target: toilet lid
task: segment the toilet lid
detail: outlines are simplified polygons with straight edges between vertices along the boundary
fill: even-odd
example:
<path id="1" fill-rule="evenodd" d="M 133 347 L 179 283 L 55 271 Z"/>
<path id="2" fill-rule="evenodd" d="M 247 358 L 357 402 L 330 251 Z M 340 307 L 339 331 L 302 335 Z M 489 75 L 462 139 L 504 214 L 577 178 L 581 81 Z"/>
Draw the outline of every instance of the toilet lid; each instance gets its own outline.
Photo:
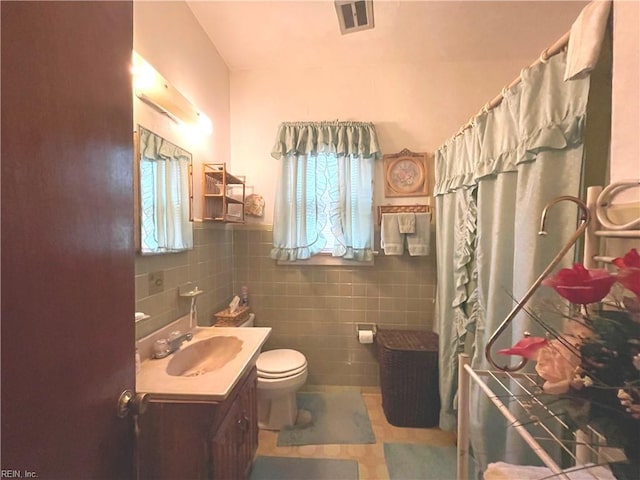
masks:
<path id="1" fill-rule="evenodd" d="M 304 355 L 296 350 L 288 349 L 277 349 L 261 353 L 258 358 L 256 364 L 259 375 L 266 374 L 263 376 L 279 375 L 288 374 L 295 370 L 299 371 L 302 367 L 306 367 L 306 359 Z"/>
<path id="2" fill-rule="evenodd" d="M 290 378 L 302 373 L 306 371 L 307 367 L 306 362 L 302 367 L 283 373 L 269 373 L 258 370 L 257 374 L 259 379 L 266 379 L 273 380 Z"/>

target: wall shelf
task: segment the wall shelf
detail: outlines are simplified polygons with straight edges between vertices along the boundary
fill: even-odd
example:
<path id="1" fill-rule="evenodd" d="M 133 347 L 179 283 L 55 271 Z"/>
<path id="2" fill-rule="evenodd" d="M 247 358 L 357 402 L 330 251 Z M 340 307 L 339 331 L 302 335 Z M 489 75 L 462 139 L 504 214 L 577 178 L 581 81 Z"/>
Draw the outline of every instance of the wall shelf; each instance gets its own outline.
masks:
<path id="1" fill-rule="evenodd" d="M 231 223 L 244 223 L 245 181 L 244 177 L 234 175 L 228 172 L 226 168 L 226 163 L 208 163 L 203 165 L 203 221 L 209 221 Z"/>

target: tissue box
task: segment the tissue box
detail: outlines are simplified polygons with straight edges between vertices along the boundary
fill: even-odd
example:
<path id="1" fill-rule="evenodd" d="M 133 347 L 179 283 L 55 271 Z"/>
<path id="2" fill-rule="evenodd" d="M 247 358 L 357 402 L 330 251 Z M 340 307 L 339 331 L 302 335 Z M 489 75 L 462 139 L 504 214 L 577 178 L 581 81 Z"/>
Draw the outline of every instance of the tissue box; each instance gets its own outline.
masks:
<path id="1" fill-rule="evenodd" d="M 214 326 L 237 327 L 249 319 L 250 308 L 247 306 L 239 306 L 232 314 L 228 308 L 214 314 Z"/>

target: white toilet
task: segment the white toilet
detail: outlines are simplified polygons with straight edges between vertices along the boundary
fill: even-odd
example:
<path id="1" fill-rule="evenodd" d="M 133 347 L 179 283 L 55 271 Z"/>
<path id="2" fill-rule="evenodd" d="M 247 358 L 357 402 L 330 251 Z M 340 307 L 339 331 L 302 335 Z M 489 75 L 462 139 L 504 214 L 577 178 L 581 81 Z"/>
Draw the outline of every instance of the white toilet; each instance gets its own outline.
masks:
<path id="1" fill-rule="evenodd" d="M 258 426 L 262 429 L 271 430 L 279 430 L 286 426 L 295 424 L 298 412 L 296 400 L 296 392 L 304 385 L 308 374 L 306 357 L 301 353 L 291 349 L 278 349 L 262 352 L 259 356 L 256 363 L 257 369 Z M 255 316 L 251 314 L 249 320 L 240 326 L 244 327 L 253 327 Z"/>

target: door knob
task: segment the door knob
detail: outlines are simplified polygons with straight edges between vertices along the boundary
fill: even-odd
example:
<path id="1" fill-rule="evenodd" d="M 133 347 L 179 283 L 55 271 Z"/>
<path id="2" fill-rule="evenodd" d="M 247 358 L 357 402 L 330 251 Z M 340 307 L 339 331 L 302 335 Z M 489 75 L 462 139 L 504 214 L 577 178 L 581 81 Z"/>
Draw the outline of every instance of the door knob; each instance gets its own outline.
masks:
<path id="1" fill-rule="evenodd" d="M 141 415 L 145 413 L 149 400 L 149 396 L 147 393 L 141 394 L 137 394 L 130 390 L 125 390 L 120 394 L 117 404 L 117 416 L 120 418 L 125 418 L 128 414 Z"/>

